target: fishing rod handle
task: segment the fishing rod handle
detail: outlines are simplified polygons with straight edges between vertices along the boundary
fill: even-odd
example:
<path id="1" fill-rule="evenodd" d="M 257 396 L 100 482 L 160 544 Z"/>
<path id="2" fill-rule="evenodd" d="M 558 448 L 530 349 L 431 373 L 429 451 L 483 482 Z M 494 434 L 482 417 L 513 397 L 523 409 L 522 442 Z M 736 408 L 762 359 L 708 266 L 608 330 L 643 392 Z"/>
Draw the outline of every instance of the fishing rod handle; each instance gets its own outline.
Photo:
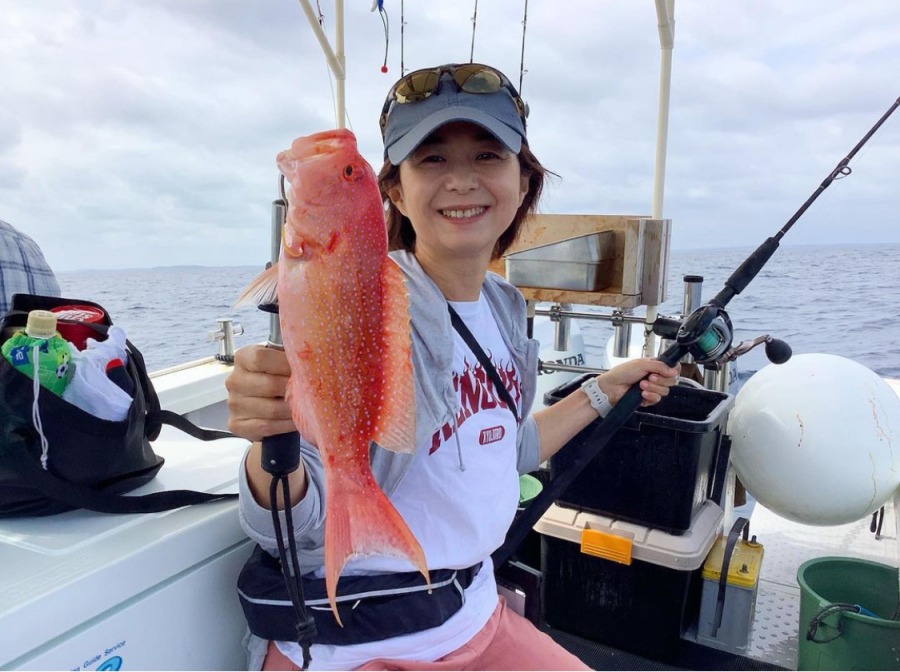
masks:
<path id="1" fill-rule="evenodd" d="M 261 463 L 262 469 L 274 476 L 290 474 L 298 469 L 300 464 L 300 436 L 298 432 L 292 431 L 262 438 Z"/>

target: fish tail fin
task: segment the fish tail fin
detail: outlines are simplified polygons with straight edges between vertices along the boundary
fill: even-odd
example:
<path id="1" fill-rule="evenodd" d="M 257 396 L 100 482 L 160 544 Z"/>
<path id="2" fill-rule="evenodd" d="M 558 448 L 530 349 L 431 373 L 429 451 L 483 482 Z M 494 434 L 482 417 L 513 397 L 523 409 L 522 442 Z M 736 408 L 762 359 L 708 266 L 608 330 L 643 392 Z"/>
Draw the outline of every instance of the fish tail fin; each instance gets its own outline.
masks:
<path id="1" fill-rule="evenodd" d="M 352 556 L 384 555 L 408 560 L 425 577 L 426 585 L 431 586 L 424 552 L 403 519 L 371 477 L 366 484 L 349 486 L 328 470 L 326 474 L 325 559 L 325 580 L 328 599 L 338 624 L 343 627 L 336 605 L 337 585 L 343 567 Z"/>
<path id="2" fill-rule="evenodd" d="M 278 268 L 277 263 L 272 265 L 257 276 L 251 281 L 239 296 L 233 308 L 250 305 L 255 306 L 277 302 L 277 286 Z"/>

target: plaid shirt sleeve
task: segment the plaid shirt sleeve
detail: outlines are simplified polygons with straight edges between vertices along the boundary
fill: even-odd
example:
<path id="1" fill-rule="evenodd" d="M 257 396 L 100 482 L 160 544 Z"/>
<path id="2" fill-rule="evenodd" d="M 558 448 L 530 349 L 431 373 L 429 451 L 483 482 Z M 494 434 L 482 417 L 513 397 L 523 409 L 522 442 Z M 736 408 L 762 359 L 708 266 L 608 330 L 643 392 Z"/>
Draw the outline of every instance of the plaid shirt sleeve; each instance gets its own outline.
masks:
<path id="1" fill-rule="evenodd" d="M 56 296 L 60 296 L 60 288 L 53 272 L 47 263 L 39 246 L 28 236 L 20 232 L 0 219 L 0 317 L 8 310 L 13 294 L 24 293 Z"/>

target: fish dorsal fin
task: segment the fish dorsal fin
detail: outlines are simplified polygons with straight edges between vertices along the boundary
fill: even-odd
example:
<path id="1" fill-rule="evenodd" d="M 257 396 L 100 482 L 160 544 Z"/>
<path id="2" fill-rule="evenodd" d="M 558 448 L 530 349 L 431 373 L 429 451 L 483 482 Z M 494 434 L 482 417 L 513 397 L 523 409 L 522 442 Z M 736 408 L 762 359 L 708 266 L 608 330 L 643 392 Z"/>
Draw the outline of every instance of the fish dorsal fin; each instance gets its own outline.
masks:
<path id="1" fill-rule="evenodd" d="M 278 268 L 277 264 L 273 264 L 261 273 L 249 283 L 238 298 L 234 306 L 235 307 L 251 305 L 254 306 L 277 303 L 277 286 Z"/>
<path id="2" fill-rule="evenodd" d="M 385 363 L 384 370 L 384 412 L 379 420 L 375 440 L 383 448 L 396 452 L 413 452 L 415 448 L 415 401 L 413 371 L 411 353 L 409 303 L 403 272 L 390 258 L 385 258 L 382 268 L 382 280 L 383 290 L 382 305 L 384 318 L 383 325 L 383 336 Z"/>

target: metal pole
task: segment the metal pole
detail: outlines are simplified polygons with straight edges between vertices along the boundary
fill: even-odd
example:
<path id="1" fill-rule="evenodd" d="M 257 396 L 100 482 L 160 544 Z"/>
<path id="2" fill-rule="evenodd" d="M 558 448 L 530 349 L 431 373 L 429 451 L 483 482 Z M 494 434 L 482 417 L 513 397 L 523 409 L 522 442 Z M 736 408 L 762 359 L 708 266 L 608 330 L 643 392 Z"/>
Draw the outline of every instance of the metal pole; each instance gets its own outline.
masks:
<path id="1" fill-rule="evenodd" d="M 336 88 L 335 114 L 336 118 L 336 128 L 342 129 L 346 127 L 346 104 L 345 91 L 346 73 L 345 62 L 344 33 L 344 5 L 343 0 L 335 0 L 336 30 L 335 40 L 336 50 L 335 56 L 340 68 L 335 72 Z"/>
<path id="2" fill-rule="evenodd" d="M 282 228 L 285 222 L 286 216 L 286 202 L 282 199 L 278 199 L 272 202 L 271 237 L 271 263 L 274 264 L 278 262 L 280 254 Z M 270 313 L 269 339 L 269 343 L 274 346 L 280 346 L 282 343 L 282 338 L 278 313 Z"/>
<path id="3" fill-rule="evenodd" d="M 630 356 L 629 350 L 631 331 L 631 323 L 625 318 L 630 316 L 623 311 L 617 310 L 613 312 L 614 336 L 614 343 L 613 352 L 614 356 L 621 358 L 626 358 Z M 648 316 L 644 319 L 648 326 L 652 324 Z"/>
<path id="4" fill-rule="evenodd" d="M 662 219 L 665 182 L 668 124 L 670 101 L 672 58 L 674 43 L 674 0 L 656 0 L 656 8 L 660 48 L 660 73 L 657 124 L 657 136 L 655 158 L 654 181 L 651 214 L 653 219 Z M 649 356 L 656 351 L 656 339 L 650 326 L 658 316 L 658 305 L 648 305 L 646 313 L 645 342 L 645 356 Z"/>
<path id="5" fill-rule="evenodd" d="M 640 316 L 620 314 L 614 315 L 607 314 L 560 309 L 557 305 L 549 309 L 541 309 L 533 308 L 533 315 L 549 316 L 554 321 L 566 317 L 580 319 L 607 321 L 611 322 L 620 320 L 626 322 L 643 324 L 646 319 Z"/>
<path id="6" fill-rule="evenodd" d="M 308 0 L 298 0 L 301 6 L 326 58 L 328 64 L 336 80 L 336 90 L 335 111 L 338 128 L 344 128 L 346 115 L 345 104 L 345 84 L 344 24 L 343 0 L 335 0 L 337 53 L 333 51 L 327 37 L 318 21 L 318 17 L 311 6 Z"/>
<path id="7" fill-rule="evenodd" d="M 555 344 L 554 346 L 557 351 L 564 351 L 568 350 L 569 344 L 570 322 L 570 318 L 562 316 L 556 321 L 555 328 Z M 571 310 L 571 304 L 559 304 L 560 311 L 556 314 L 561 315 L 561 310 Z"/>

